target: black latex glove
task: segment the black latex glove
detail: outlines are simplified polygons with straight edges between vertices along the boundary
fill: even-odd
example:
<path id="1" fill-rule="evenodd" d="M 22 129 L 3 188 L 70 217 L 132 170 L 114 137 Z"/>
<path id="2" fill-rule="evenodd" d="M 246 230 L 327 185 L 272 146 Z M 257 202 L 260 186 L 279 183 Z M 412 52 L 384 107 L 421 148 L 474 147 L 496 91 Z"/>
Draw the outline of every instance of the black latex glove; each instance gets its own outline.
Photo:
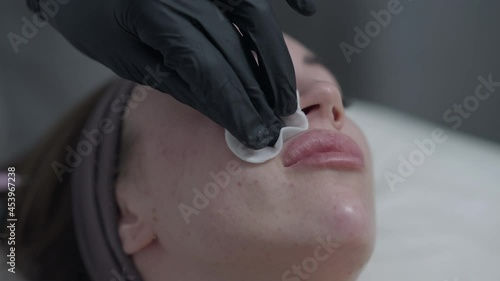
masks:
<path id="1" fill-rule="evenodd" d="M 259 149 L 275 143 L 283 123 L 276 117 L 291 115 L 297 109 L 295 73 L 281 30 L 275 21 L 269 0 L 64 0 L 61 5 L 55 0 L 48 1 L 58 5 L 58 11 L 47 17 L 52 25 L 82 52 L 105 65 L 124 78 L 150 86 L 168 94 L 199 111 L 230 131 L 236 138 L 249 147 Z M 313 0 L 286 0 L 294 9 L 304 15 L 312 15 L 315 11 Z M 28 0 L 30 8 L 35 12 L 44 10 L 46 0 Z M 250 50 L 256 51 L 260 66 L 256 65 Z M 243 36 L 236 30 L 232 23 L 238 26 Z"/>

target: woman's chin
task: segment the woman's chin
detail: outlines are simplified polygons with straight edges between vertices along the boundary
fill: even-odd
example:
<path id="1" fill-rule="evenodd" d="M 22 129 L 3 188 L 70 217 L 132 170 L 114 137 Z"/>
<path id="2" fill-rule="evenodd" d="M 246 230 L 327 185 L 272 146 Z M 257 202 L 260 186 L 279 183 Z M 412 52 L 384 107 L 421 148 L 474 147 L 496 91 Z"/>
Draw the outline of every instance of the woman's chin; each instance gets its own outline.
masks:
<path id="1" fill-rule="evenodd" d="M 375 238 L 375 220 L 373 202 L 356 192 L 348 191 L 343 192 L 333 192 L 328 195 L 323 195 L 324 199 L 319 202 L 314 210 L 316 214 L 310 216 L 315 225 L 310 225 L 311 229 L 316 229 L 315 236 L 325 239 L 330 238 L 332 243 L 336 243 L 339 249 L 346 249 L 348 253 L 352 253 L 356 252 L 359 257 L 369 258 L 373 250 Z"/>

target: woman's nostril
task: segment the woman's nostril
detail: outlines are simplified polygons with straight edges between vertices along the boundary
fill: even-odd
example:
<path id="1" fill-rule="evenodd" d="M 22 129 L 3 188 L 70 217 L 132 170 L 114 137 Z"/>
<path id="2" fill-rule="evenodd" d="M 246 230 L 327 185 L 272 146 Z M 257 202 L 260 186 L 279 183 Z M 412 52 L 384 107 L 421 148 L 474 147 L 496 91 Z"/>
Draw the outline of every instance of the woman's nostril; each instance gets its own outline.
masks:
<path id="1" fill-rule="evenodd" d="M 320 106 L 319 104 L 315 104 L 310 106 L 309 106 L 302 109 L 302 110 L 306 115 L 310 112 L 319 108 Z"/>
<path id="2" fill-rule="evenodd" d="M 339 110 L 335 107 L 333 107 L 333 109 L 334 121 L 335 121 L 339 120 L 341 112 L 340 114 Z"/>

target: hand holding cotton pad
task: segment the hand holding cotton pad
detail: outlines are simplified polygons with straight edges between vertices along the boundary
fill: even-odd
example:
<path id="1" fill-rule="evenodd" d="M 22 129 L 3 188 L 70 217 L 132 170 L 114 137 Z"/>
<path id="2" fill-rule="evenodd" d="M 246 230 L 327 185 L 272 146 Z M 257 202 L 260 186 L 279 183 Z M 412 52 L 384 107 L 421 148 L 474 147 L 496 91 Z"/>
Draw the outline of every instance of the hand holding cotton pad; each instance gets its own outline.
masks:
<path id="1" fill-rule="evenodd" d="M 295 113 L 287 117 L 282 117 L 282 121 L 284 122 L 285 126 L 280 130 L 280 134 L 278 139 L 273 147 L 266 147 L 262 149 L 256 150 L 247 147 L 237 140 L 229 131 L 225 130 L 225 138 L 229 149 L 239 158 L 244 161 L 251 163 L 263 163 L 277 156 L 282 150 L 284 142 L 296 135 L 308 129 L 309 125 L 307 117 L 300 107 L 300 97 L 298 91 L 297 92 L 298 107 Z"/>

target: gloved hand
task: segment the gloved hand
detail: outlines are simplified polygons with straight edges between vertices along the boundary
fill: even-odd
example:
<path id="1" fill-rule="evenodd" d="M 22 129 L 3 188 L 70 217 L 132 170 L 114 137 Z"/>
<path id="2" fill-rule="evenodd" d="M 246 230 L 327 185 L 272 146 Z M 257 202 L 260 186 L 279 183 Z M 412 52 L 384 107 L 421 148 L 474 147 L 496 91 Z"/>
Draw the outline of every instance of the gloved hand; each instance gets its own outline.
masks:
<path id="1" fill-rule="evenodd" d="M 291 59 L 285 44 L 282 33 L 273 16 L 269 0 L 60 0 L 48 0 L 48 3 L 59 4 L 59 11 L 53 16 L 48 16 L 49 22 L 68 40 L 82 52 L 105 65 L 124 78 L 147 85 L 168 94 L 199 111 L 232 133 L 237 139 L 250 148 L 259 149 L 275 143 L 283 124 L 278 117 L 292 115 L 297 108 L 295 75 Z M 290 6 L 303 15 L 312 15 L 315 11 L 313 0 L 287 0 Z M 34 11 L 44 10 L 47 0 L 28 0 L 30 8 Z M 257 53 L 259 65 L 256 64 L 250 49 Z M 241 35 L 233 24 L 239 28 Z"/>

